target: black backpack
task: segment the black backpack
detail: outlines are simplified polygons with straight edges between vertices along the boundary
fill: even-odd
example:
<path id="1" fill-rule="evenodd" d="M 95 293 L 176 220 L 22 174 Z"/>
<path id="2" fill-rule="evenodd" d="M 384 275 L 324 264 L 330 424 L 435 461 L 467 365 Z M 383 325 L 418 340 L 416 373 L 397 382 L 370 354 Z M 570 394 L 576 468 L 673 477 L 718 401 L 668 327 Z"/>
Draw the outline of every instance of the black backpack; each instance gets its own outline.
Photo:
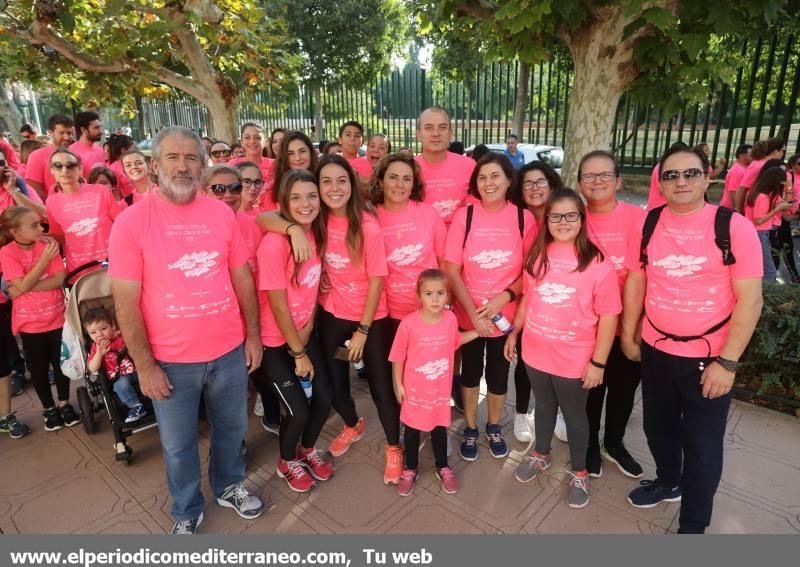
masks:
<path id="1" fill-rule="evenodd" d="M 464 248 L 466 244 L 468 236 L 470 232 L 474 213 L 474 205 L 468 205 L 466 213 L 466 221 L 464 239 L 463 238 L 462 248 Z M 524 239 L 524 211 L 522 207 L 517 207 L 518 217 L 518 226 L 520 237 Z"/>

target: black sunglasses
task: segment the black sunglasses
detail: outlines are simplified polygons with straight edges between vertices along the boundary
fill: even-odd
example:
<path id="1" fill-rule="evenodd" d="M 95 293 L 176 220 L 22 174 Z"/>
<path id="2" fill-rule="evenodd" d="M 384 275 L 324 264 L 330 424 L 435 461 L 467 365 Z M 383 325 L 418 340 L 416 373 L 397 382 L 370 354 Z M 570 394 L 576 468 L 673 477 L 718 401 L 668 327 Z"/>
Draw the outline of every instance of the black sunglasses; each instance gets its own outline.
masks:
<path id="1" fill-rule="evenodd" d="M 238 182 L 230 184 L 213 184 L 209 185 L 209 187 L 213 193 L 215 195 L 219 196 L 224 195 L 226 191 L 233 195 L 237 195 L 241 194 L 242 190 L 242 184 Z"/>
<path id="2" fill-rule="evenodd" d="M 214 151 L 211 151 L 211 156 L 216 158 L 223 157 L 227 157 L 231 155 L 231 150 L 218 150 Z"/>
<path id="3" fill-rule="evenodd" d="M 57 171 L 61 171 L 62 169 L 66 169 L 67 171 L 71 171 L 79 167 L 80 164 L 76 161 L 72 161 L 65 163 L 56 161 L 51 163 L 51 167 Z"/>

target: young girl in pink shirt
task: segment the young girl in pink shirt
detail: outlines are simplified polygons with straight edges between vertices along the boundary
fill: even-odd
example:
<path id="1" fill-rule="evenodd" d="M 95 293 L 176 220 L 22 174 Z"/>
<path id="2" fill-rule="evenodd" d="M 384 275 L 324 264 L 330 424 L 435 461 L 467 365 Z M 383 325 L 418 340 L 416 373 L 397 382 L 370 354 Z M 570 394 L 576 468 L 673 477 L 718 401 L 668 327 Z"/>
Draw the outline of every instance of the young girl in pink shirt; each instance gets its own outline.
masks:
<path id="1" fill-rule="evenodd" d="M 246 161 L 252 162 L 260 169 L 264 183 L 264 189 L 260 194 L 258 203 L 262 203 L 262 199 L 267 202 L 272 202 L 271 196 L 263 194 L 271 191 L 273 179 L 275 160 L 264 156 L 263 153 L 265 145 L 263 127 L 255 122 L 246 122 L 241 129 L 241 144 L 245 151 L 245 157 L 232 159 L 227 163 L 233 166 Z"/>
<path id="2" fill-rule="evenodd" d="M 514 329 L 505 342 L 505 356 L 510 362 L 515 357 L 518 338 L 522 332 L 522 359 L 526 366 L 536 399 L 535 426 L 535 448 L 516 470 L 515 477 L 521 482 L 528 482 L 551 465 L 550 447 L 558 407 L 562 409 L 566 423 L 572 467 L 568 505 L 575 508 L 585 507 L 590 499 L 586 458 L 589 439 L 587 408 L 588 391 L 602 382 L 604 368 L 614 339 L 618 316 L 622 308 L 617 276 L 613 266 L 589 239 L 586 221 L 586 211 L 582 199 L 572 189 L 561 189 L 553 192 L 546 209 L 547 228 L 540 231 L 525 261 L 524 294 L 514 322 Z"/>
<path id="3" fill-rule="evenodd" d="M 439 269 L 426 269 L 418 276 L 415 292 L 422 307 L 406 315 L 400 323 L 389 357 L 393 367 L 394 392 L 401 407 L 400 419 L 405 424 L 405 466 L 397 487 L 398 495 L 407 496 L 412 494 L 417 475 L 421 431 L 430 431 L 437 475 L 445 492 L 451 494 L 458 491 L 459 484 L 447 461 L 447 428 L 450 424 L 450 394 L 455 351 L 461 345 L 477 338 L 478 334 L 475 330 L 459 333 L 456 316 L 444 307 L 448 302 L 447 276 Z"/>
<path id="4" fill-rule="evenodd" d="M 770 167 L 764 169 L 760 172 L 754 187 L 748 194 L 745 200 L 745 215 L 754 225 L 761 243 L 764 274 L 763 278 L 765 282 L 774 282 L 777 272 L 773 257 L 770 231 L 775 227 L 776 220 L 780 222 L 781 214 L 791 209 L 791 204 L 782 199 L 786 182 L 786 172 L 780 167 Z"/>
<path id="5" fill-rule="evenodd" d="M 26 360 L 31 364 L 31 379 L 44 409 L 44 427 L 47 432 L 78 424 L 81 420 L 69 403 L 70 381 L 62 374 L 60 365 L 61 339 L 65 309 L 63 286 L 65 275 L 64 267 L 57 242 L 44 236 L 44 231 L 37 214 L 26 207 L 8 207 L 0 216 L 0 267 L 4 278 L 9 284 L 9 293 L 12 298 L 12 331 L 21 337 Z M 58 397 L 58 405 L 54 402 L 48 377 L 48 369 L 52 365 Z"/>
<path id="6" fill-rule="evenodd" d="M 157 191 L 158 187 L 151 179 L 150 172 L 146 157 L 140 150 L 131 150 L 124 153 L 121 158 L 122 167 L 125 174 L 132 184 L 133 192 L 125 200 L 130 205 L 135 204 L 153 192 Z"/>
<path id="7" fill-rule="evenodd" d="M 260 169 L 255 163 L 247 161 L 239 161 L 235 166 L 242 178 L 242 191 L 241 204 L 238 212 L 255 217 L 262 212 L 261 207 L 261 194 L 265 184 L 263 179 L 263 175 Z M 226 165 L 233 165 L 230 160 Z"/>
<path id="8" fill-rule="evenodd" d="M 318 159 L 311 140 L 303 132 L 297 131 L 292 131 L 285 134 L 280 144 L 280 150 L 276 159 L 274 178 L 275 191 L 271 193 L 272 202 L 277 204 L 278 200 L 277 190 L 279 187 L 283 176 L 292 170 L 304 169 L 313 172 L 316 167 Z"/>

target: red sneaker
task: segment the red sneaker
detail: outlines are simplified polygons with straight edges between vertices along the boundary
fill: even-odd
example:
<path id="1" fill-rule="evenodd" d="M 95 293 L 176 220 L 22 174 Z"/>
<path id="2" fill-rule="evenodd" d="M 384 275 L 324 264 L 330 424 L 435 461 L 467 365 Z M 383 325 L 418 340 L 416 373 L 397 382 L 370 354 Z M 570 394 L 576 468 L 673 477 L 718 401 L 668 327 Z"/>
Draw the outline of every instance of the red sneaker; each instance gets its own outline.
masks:
<path id="1" fill-rule="evenodd" d="M 399 481 L 397 484 L 397 493 L 401 496 L 410 496 L 413 492 L 414 486 L 417 476 L 417 471 L 406 469 L 401 472 Z"/>
<path id="2" fill-rule="evenodd" d="M 323 457 L 322 453 L 318 451 L 314 448 L 308 449 L 298 446 L 297 453 L 297 460 L 306 467 L 315 480 L 325 481 L 333 476 L 334 470 L 332 463 Z"/>
<path id="3" fill-rule="evenodd" d="M 386 445 L 386 461 L 384 475 L 384 484 L 398 484 L 403 470 L 403 449 L 398 446 L 394 446 Z"/>
<path id="4" fill-rule="evenodd" d="M 449 467 L 444 467 L 436 470 L 436 477 L 440 480 L 443 491 L 448 494 L 455 494 L 461 488 L 453 470 Z"/>
<path id="5" fill-rule="evenodd" d="M 339 457 L 347 451 L 353 443 L 359 440 L 363 437 L 365 430 L 365 423 L 363 418 L 360 417 L 355 427 L 349 427 L 345 425 L 342 431 L 331 443 L 329 451 L 333 457 Z"/>
<path id="6" fill-rule="evenodd" d="M 297 460 L 287 461 L 279 458 L 277 469 L 278 476 L 286 480 L 291 490 L 298 492 L 306 492 L 314 488 L 316 484 L 313 478 L 307 473 L 305 468 Z"/>

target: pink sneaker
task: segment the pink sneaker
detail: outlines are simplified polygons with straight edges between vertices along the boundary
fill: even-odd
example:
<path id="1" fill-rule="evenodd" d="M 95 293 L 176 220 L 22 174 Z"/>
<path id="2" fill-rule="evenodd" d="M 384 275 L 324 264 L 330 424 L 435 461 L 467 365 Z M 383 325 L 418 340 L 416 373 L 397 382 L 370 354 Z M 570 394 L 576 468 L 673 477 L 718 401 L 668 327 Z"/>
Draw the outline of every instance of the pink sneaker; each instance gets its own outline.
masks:
<path id="1" fill-rule="evenodd" d="M 334 470 L 333 466 L 330 461 L 324 458 L 321 453 L 314 448 L 305 450 L 302 446 L 298 446 L 297 451 L 297 460 L 308 469 L 310 473 L 316 480 L 325 481 L 329 479 L 333 476 Z"/>
<path id="2" fill-rule="evenodd" d="M 415 483 L 417 476 L 417 472 L 409 469 L 404 469 L 401 474 L 397 487 L 397 493 L 401 496 L 410 496 L 413 492 Z"/>
<path id="3" fill-rule="evenodd" d="M 291 490 L 298 492 L 305 492 L 309 491 L 316 486 L 314 479 L 307 473 L 305 468 L 297 460 L 287 461 L 279 458 L 277 468 L 277 472 L 278 476 L 286 480 Z"/>
<path id="4" fill-rule="evenodd" d="M 440 480 L 443 491 L 448 494 L 455 494 L 461 488 L 453 470 L 449 467 L 444 467 L 436 470 L 436 477 Z"/>
<path id="5" fill-rule="evenodd" d="M 365 423 L 363 418 L 360 418 L 355 427 L 349 427 L 345 425 L 342 431 L 331 443 L 329 451 L 333 457 L 339 457 L 347 451 L 353 443 L 359 440 L 364 436 L 365 428 Z"/>

